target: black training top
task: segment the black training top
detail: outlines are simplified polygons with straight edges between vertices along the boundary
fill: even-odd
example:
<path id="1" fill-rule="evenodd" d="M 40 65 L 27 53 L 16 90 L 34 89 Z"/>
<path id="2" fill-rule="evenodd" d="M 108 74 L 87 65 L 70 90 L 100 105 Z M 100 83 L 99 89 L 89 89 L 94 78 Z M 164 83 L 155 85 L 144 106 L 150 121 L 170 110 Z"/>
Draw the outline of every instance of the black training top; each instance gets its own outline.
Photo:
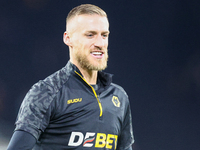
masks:
<path id="1" fill-rule="evenodd" d="M 70 62 L 68 62 L 66 66 L 60 70 L 43 80 L 35 84 L 26 95 L 23 101 L 18 114 L 15 130 L 23 130 L 33 135 L 38 140 L 34 148 L 36 150 L 60 150 L 64 149 L 79 150 L 88 149 L 95 150 L 100 148 L 102 149 L 123 150 L 131 146 L 134 141 L 132 129 L 131 112 L 128 97 L 124 90 L 119 86 L 112 83 L 112 75 L 101 72 L 98 73 L 98 88 L 95 92 L 94 88 L 85 81 L 77 67 Z"/>

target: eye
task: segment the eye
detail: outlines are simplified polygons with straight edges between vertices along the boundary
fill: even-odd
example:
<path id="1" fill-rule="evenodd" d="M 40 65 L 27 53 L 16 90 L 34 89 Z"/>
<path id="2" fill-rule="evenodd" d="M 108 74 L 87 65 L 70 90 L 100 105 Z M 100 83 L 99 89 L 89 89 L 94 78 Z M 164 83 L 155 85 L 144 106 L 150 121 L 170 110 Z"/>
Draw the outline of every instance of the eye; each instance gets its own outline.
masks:
<path id="1" fill-rule="evenodd" d="M 88 33 L 87 35 L 86 33 L 86 37 L 90 38 L 94 36 L 93 35 L 92 33 Z"/>
<path id="2" fill-rule="evenodd" d="M 105 38 L 109 37 L 108 36 L 108 34 L 103 34 L 102 36 Z"/>

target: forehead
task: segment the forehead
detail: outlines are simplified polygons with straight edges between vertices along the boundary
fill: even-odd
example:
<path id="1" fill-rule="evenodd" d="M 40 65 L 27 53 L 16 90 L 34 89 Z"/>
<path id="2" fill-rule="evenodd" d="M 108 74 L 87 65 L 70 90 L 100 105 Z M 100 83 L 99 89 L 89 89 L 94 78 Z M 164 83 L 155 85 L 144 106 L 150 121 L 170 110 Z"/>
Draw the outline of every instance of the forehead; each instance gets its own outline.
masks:
<path id="1" fill-rule="evenodd" d="M 69 29 L 80 30 L 78 31 L 83 30 L 92 30 L 97 31 L 95 30 L 104 31 L 108 31 L 109 29 L 109 23 L 107 17 L 98 15 L 96 14 L 92 14 L 94 15 L 80 15 L 76 16 L 69 21 L 68 26 Z"/>

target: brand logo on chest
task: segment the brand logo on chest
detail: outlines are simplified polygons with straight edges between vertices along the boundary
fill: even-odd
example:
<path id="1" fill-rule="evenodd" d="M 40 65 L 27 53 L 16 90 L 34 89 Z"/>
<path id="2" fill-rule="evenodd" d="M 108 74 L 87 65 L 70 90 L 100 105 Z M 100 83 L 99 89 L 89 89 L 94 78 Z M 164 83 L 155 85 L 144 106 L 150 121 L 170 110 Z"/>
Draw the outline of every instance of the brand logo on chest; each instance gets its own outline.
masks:
<path id="1" fill-rule="evenodd" d="M 67 101 L 67 104 L 71 104 L 81 102 L 82 100 L 82 98 L 74 98 L 76 99 L 71 99 Z"/>
<path id="2" fill-rule="evenodd" d="M 120 107 L 120 102 L 118 98 L 119 97 L 114 96 L 112 97 L 112 101 L 114 105 L 114 106 L 119 107 Z"/>

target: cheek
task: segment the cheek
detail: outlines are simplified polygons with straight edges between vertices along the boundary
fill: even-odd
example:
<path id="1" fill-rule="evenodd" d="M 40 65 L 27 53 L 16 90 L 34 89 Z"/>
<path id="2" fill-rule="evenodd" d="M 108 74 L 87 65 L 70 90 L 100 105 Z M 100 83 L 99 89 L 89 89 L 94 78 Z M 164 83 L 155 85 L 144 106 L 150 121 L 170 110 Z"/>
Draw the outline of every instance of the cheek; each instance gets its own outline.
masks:
<path id="1" fill-rule="evenodd" d="M 85 51 L 82 53 L 89 53 L 87 52 L 91 50 L 89 49 L 92 49 L 94 45 L 94 43 L 93 45 L 94 41 L 82 38 L 83 37 L 77 37 L 73 39 L 72 42 L 73 49 L 77 49 L 81 51 Z"/>
<path id="2" fill-rule="evenodd" d="M 86 41 L 82 41 L 80 42 L 79 43 L 79 44 L 82 50 L 86 51 L 84 52 L 89 52 L 91 48 L 92 49 L 93 48 L 93 44 L 90 42 Z"/>
<path id="3" fill-rule="evenodd" d="M 77 53 L 81 53 L 83 55 L 89 55 L 90 51 L 90 47 L 88 45 L 81 43 L 83 42 L 77 41 L 78 42 L 74 43 L 74 47 L 73 48 Z"/>
<path id="4" fill-rule="evenodd" d="M 104 45 L 104 47 L 108 47 L 108 40 L 105 40 Z"/>
<path id="5" fill-rule="evenodd" d="M 80 49 L 82 46 L 81 42 L 79 41 L 81 40 L 76 39 L 75 40 L 74 39 L 72 43 L 73 49 Z"/>

